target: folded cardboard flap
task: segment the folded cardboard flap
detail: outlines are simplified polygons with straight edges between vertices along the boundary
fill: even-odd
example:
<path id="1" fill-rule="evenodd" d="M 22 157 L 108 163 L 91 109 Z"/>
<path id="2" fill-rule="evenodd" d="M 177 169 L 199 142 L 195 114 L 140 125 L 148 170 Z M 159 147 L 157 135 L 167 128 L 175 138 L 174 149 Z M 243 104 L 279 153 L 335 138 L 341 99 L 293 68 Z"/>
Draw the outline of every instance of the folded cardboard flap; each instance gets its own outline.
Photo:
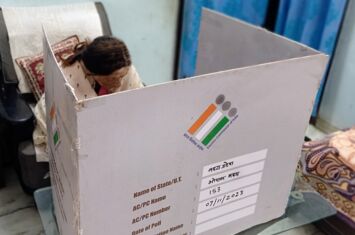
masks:
<path id="1" fill-rule="evenodd" d="M 227 16 L 221 17 L 222 13 L 216 13 L 204 8 L 200 29 L 198 54 L 197 58 L 196 71 L 197 75 L 256 65 L 266 63 L 320 54 L 318 51 L 304 45 L 275 34 L 264 29 Z"/>
<path id="2" fill-rule="evenodd" d="M 65 89 L 68 83 L 56 62 L 48 42 L 44 43 L 45 59 L 47 120 L 53 194 L 59 229 L 64 235 L 84 234 L 89 235 L 104 234 L 233 234 L 282 215 L 286 206 L 311 109 L 313 99 L 326 65 L 327 57 L 310 49 L 252 26 L 211 11 L 204 10 L 201 30 L 200 49 L 198 59 L 199 72 L 204 74 L 196 77 L 79 101 L 71 89 Z M 267 51 L 274 46 L 275 53 L 264 54 L 257 50 Z M 254 37 L 266 38 L 257 42 L 264 45 L 256 46 Z M 229 44 L 235 48 L 229 53 L 225 47 Z M 247 59 L 238 59 L 241 52 Z M 237 30 L 242 30 L 242 38 Z M 78 103 L 83 108 L 77 109 Z M 80 143 L 80 148 L 73 147 Z"/>

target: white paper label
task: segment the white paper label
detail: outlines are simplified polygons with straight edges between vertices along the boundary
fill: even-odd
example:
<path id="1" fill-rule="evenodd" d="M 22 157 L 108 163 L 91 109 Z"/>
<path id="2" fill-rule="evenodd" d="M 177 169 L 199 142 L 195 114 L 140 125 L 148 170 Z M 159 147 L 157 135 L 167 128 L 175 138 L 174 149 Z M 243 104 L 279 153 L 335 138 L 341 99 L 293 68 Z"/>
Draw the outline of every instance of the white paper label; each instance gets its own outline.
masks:
<path id="1" fill-rule="evenodd" d="M 262 178 L 265 161 L 267 154 L 267 148 L 260 151 L 244 155 L 221 162 L 219 162 L 203 167 L 203 178 L 201 183 L 201 187 L 195 233 L 199 234 L 225 224 L 247 216 L 253 214 L 255 211 L 260 185 Z"/>

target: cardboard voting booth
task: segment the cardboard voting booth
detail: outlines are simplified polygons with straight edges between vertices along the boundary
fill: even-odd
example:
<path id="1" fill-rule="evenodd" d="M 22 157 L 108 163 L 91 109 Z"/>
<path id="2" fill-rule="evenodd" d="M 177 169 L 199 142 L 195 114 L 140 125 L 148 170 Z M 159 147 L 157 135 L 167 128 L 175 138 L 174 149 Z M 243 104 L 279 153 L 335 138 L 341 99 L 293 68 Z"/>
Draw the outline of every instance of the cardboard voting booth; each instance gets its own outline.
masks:
<path id="1" fill-rule="evenodd" d="M 46 39 L 44 44 L 45 60 L 47 123 L 51 157 L 50 162 L 56 216 L 60 232 L 64 235 L 91 235 L 104 234 L 151 235 L 180 234 L 227 235 L 234 234 L 282 215 L 286 207 L 311 110 L 315 94 L 327 63 L 327 56 L 309 48 L 264 30 L 211 11 L 204 10 L 201 25 L 196 77 L 89 99 L 79 99 L 58 65 Z"/>

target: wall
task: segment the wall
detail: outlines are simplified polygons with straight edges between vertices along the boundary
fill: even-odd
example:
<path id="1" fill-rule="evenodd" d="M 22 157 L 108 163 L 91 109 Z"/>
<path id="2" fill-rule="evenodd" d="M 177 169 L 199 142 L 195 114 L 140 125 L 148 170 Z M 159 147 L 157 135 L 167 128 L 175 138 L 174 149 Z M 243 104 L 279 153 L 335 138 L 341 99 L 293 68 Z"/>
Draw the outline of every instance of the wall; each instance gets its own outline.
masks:
<path id="1" fill-rule="evenodd" d="M 342 129 L 343 128 L 347 128 L 355 125 L 355 68 L 354 64 L 355 58 L 355 2 L 350 0 L 344 23 L 340 36 L 337 48 L 334 56 L 334 60 L 330 72 L 320 109 L 319 118 L 334 127 Z"/>
<path id="2" fill-rule="evenodd" d="M 111 27 L 114 35 L 123 39 L 127 44 L 131 52 L 134 63 L 143 80 L 147 84 L 154 84 L 172 80 L 175 66 L 175 54 L 179 5 L 179 0 L 151 0 L 147 1 L 131 0 L 102 0 L 110 20 Z M 38 6 L 60 4 L 79 2 L 89 2 L 87 0 L 0 0 L 0 6 Z"/>

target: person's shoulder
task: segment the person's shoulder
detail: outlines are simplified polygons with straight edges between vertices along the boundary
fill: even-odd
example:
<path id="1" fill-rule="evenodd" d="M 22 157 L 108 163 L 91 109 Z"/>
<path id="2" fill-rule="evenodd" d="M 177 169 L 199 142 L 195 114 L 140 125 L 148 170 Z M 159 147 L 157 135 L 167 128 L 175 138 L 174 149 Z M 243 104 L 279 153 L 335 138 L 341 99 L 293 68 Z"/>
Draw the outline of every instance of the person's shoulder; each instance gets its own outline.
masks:
<path id="1" fill-rule="evenodd" d="M 74 90 L 74 92 L 78 99 L 80 100 L 93 97 L 96 97 L 97 95 L 93 88 L 95 82 L 91 76 L 87 76 L 85 73 L 83 68 L 80 62 L 76 61 L 71 65 L 61 67 L 61 69 L 67 81 Z"/>
<path id="2" fill-rule="evenodd" d="M 143 83 L 138 72 L 137 71 L 134 65 L 131 65 L 128 76 L 129 76 L 129 82 L 131 85 L 130 89 L 138 88 L 142 88 L 143 87 Z"/>

